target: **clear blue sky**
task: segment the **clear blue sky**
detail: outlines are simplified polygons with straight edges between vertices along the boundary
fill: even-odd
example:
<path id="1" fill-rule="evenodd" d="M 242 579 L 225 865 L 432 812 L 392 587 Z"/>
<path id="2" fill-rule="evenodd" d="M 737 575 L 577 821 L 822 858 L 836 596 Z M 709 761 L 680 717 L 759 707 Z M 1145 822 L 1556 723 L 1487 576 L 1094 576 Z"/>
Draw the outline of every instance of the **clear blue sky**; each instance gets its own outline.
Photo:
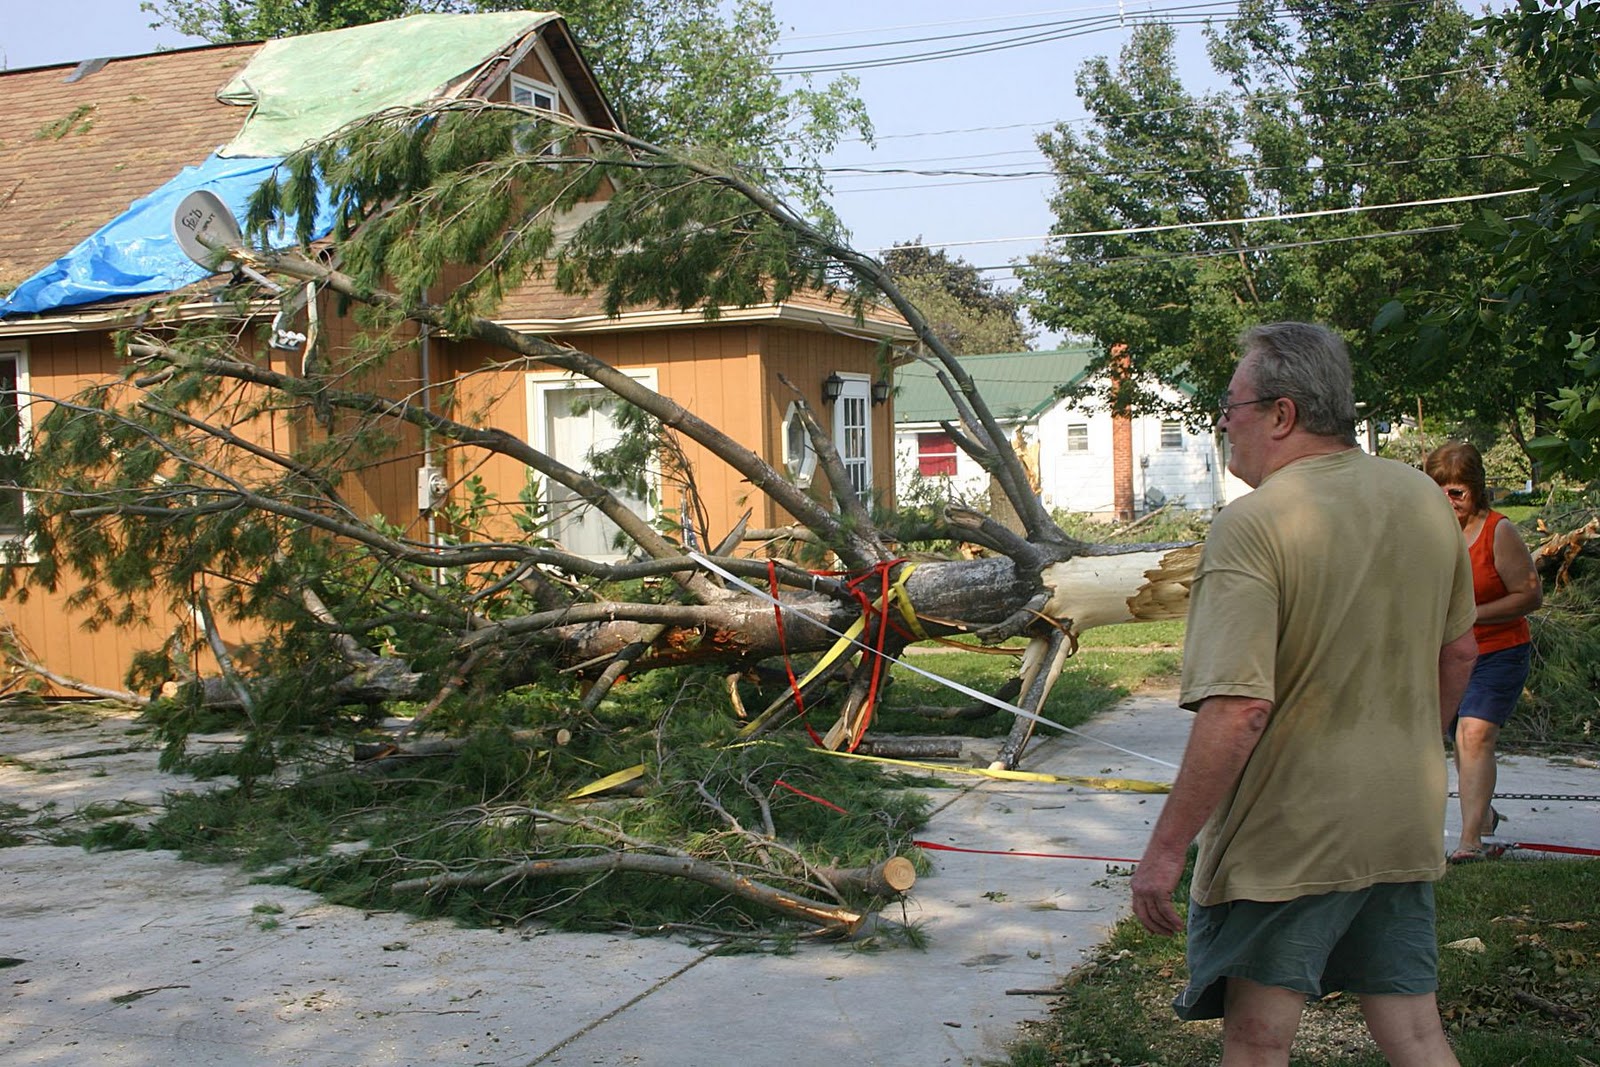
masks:
<path id="1" fill-rule="evenodd" d="M 1119 16 L 1136 17 L 1183 2 L 1191 9 L 1227 10 L 1232 4 L 1197 4 L 1187 0 L 1002 0 L 980 15 L 978 5 L 952 0 L 772 0 L 782 28 L 787 65 L 867 62 L 941 50 L 996 45 L 1032 34 L 1055 39 L 966 55 L 855 70 L 878 137 L 876 148 L 855 142 L 841 146 L 830 162 L 834 165 L 1006 171 L 1044 169 L 1034 138 L 1056 121 L 1080 119 L 1083 112 L 1074 90 L 1074 74 L 1093 55 L 1115 55 L 1128 36 Z M 835 206 L 860 248 L 873 249 L 920 236 L 979 266 L 1000 266 L 1039 249 L 1052 220 L 1047 206 L 1049 179 L 1036 177 L 1009 180 L 900 174 L 840 175 L 834 176 Z M 0 0 L 0 63 L 11 69 L 192 45 L 169 30 L 153 31 L 137 0 Z M 1207 73 L 1200 33 L 1193 28 L 1181 31 L 1180 61 L 1191 88 L 1200 87 Z M 1006 273 L 988 275 L 1008 283 Z"/>

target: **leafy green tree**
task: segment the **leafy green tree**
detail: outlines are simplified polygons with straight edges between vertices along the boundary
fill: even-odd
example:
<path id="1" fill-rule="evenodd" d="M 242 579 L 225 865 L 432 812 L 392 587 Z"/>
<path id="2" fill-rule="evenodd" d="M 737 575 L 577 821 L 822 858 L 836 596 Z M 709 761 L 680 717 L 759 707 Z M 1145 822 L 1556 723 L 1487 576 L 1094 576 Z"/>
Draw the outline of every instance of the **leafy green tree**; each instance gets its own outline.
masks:
<path id="1" fill-rule="evenodd" d="M 1478 398 L 1450 384 L 1447 366 L 1400 361 L 1366 343 L 1375 310 L 1405 287 L 1453 284 L 1472 275 L 1476 259 L 1453 232 L 1464 211 L 1460 205 L 1415 203 L 1515 189 L 1516 172 L 1501 160 L 1525 126 L 1528 99 L 1498 73 L 1496 50 L 1455 3 L 1391 4 L 1247 0 L 1236 19 L 1209 34 L 1211 64 L 1237 91 L 1229 96 L 1189 94 L 1176 76 L 1170 29 L 1154 25 L 1137 30 L 1114 72 L 1102 58 L 1084 66 L 1078 85 L 1094 123 L 1082 133 L 1063 124 L 1041 142 L 1060 175 L 1054 200 L 1058 234 L 1151 227 L 1149 232 L 1061 240 L 1057 251 L 1036 257 L 1024 280 L 1034 318 L 1055 329 L 1088 333 L 1105 346 L 1123 343 L 1140 371 L 1197 386 L 1196 405 L 1204 405 L 1226 385 L 1238 330 L 1256 321 L 1298 318 L 1329 322 L 1353 342 L 1359 399 L 1380 415 L 1406 412 L 1424 395 L 1430 407 L 1475 404 Z"/>
<path id="2" fill-rule="evenodd" d="M 423 4 L 410 0 L 142 0 L 140 9 L 155 16 L 152 28 L 167 26 L 185 34 L 217 43 L 259 40 L 339 29 L 394 18 L 421 10 L 437 10 L 446 4 Z"/>
<path id="3" fill-rule="evenodd" d="M 1532 408 L 1537 436 L 1526 445 L 1545 473 L 1562 472 L 1586 480 L 1600 477 L 1600 366 L 1595 322 L 1600 321 L 1600 259 L 1592 240 L 1600 197 L 1600 133 L 1594 125 L 1600 102 L 1600 5 L 1562 0 L 1526 0 L 1511 12 L 1484 20 L 1485 29 L 1525 66 L 1527 78 L 1540 91 L 1548 123 L 1515 159 L 1521 183 L 1538 187 L 1537 203 L 1524 215 L 1485 208 L 1467 234 L 1483 253 L 1481 273 L 1453 290 L 1406 292 L 1383 308 L 1373 326 L 1396 360 L 1435 365 L 1448 362 L 1469 389 L 1502 392 L 1504 404 Z"/>
<path id="4" fill-rule="evenodd" d="M 1039 141 L 1060 176 L 1052 201 L 1057 233 L 1098 235 L 1062 240 L 1057 251 L 1036 256 L 1022 275 L 1026 301 L 1034 319 L 1052 330 L 1093 337 L 1105 353 L 1124 345 L 1143 371 L 1168 379 L 1206 367 L 1190 365 L 1196 353 L 1224 353 L 1247 313 L 1238 309 L 1259 303 L 1254 262 L 1235 250 L 1245 242 L 1238 228 L 1193 228 L 1193 224 L 1243 215 L 1250 201 L 1249 185 L 1231 155 L 1240 120 L 1220 97 L 1198 98 L 1185 91 L 1175 69 L 1173 30 L 1165 25 L 1151 24 L 1136 29 L 1114 70 L 1103 57 L 1087 62 L 1077 76 L 1078 93 L 1098 121 L 1081 132 L 1064 123 Z M 1128 390 L 1137 383 L 1125 378 L 1121 404 L 1154 404 L 1156 398 Z M 1132 228 L 1148 231 L 1137 234 L 1107 233 Z"/>
<path id="5" fill-rule="evenodd" d="M 951 259 L 945 251 L 925 247 L 920 236 L 913 241 L 893 246 L 883 257 L 883 264 L 907 298 L 919 307 L 951 352 L 957 355 L 1023 351 L 1028 347 L 1029 334 L 1021 319 L 1019 299 L 983 277 L 974 266 L 959 257 Z"/>

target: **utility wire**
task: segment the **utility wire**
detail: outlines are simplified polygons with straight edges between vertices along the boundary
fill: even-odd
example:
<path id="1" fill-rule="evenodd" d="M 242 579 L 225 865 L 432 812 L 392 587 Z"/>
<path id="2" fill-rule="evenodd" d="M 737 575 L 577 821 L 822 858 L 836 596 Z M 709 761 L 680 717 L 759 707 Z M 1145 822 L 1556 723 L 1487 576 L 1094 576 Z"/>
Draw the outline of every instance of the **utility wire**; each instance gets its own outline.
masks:
<path id="1" fill-rule="evenodd" d="M 1251 103 L 1277 99 L 1288 100 L 1313 94 L 1394 85 L 1464 73 L 1494 73 L 1504 68 L 1501 64 L 1477 64 L 1385 79 L 1374 79 L 1363 82 L 1345 82 L 1337 85 L 1295 90 L 1277 89 L 1248 93 L 1212 94 L 1172 107 L 1116 112 L 1105 115 L 1084 115 L 1066 119 L 893 134 L 875 135 L 871 138 L 842 138 L 839 143 L 873 143 L 889 140 L 1008 131 L 1016 129 L 1039 129 L 1047 127 L 1058 127 L 1174 113 L 1229 103 Z"/>
<path id="2" fill-rule="evenodd" d="M 802 49 L 787 49 L 767 54 L 766 58 L 775 60 L 800 55 L 843 52 L 887 48 L 903 45 L 967 39 L 1026 31 L 1049 30 L 1110 22 L 1125 23 L 1125 17 L 1109 10 L 1106 14 L 1082 15 L 1073 18 L 1013 25 L 984 30 L 974 30 L 954 33 Z M 1237 2 L 1194 5 L 1188 7 L 1220 7 L 1228 10 L 1219 13 L 1237 13 Z M 1147 20 L 1165 12 L 1152 10 L 1142 16 Z"/>
<path id="3" fill-rule="evenodd" d="M 775 61 L 786 55 L 830 53 L 950 40 L 969 39 L 1006 33 L 1022 33 L 1019 37 L 938 50 L 850 62 L 820 63 L 813 66 L 773 66 L 773 72 L 779 74 L 812 74 L 900 65 L 966 56 L 1054 41 L 1110 29 L 1122 29 L 1131 24 L 1198 25 L 1219 18 L 1230 23 L 1239 10 L 1237 2 L 1213 2 L 1173 5 L 1159 8 L 1151 6 L 1142 11 L 1128 12 L 1119 3 L 1117 11 L 1050 22 L 1021 24 L 996 29 L 803 50 L 779 51 L 767 55 Z M 1370 5 L 1374 7 L 1414 7 L 1428 0 L 1393 0 L 1388 3 Z"/>
<path id="4" fill-rule="evenodd" d="M 1027 34 L 1011 40 L 882 59 L 799 67 L 774 67 L 771 72 L 778 75 L 803 75 L 865 70 L 977 55 L 1069 39 L 1124 27 L 1125 23 L 1112 16 L 1097 25 Z M 1160 18 L 1128 18 L 1130 23 L 1158 23 L 1170 26 L 1196 25 L 1209 21 L 1209 16 L 1180 19 Z"/>
<path id="5" fill-rule="evenodd" d="M 1109 265 L 1134 261 L 1150 263 L 1191 259 L 1203 259 L 1254 253 L 1290 250 L 1314 246 L 1411 236 L 1459 230 L 1463 224 L 1453 223 L 1430 226 L 1335 237 L 1232 247 L 1224 249 L 1197 250 L 1125 255 L 1091 260 L 1098 265 Z M 1034 269 L 1042 265 L 1012 263 L 1008 264 L 970 267 L 975 271 L 984 273 L 1001 272 L 1015 274 L 1020 270 Z"/>
<path id="6" fill-rule="evenodd" d="M 834 188 L 833 195 L 840 195 L 911 190 L 925 190 L 1061 176 L 1057 170 L 995 171 L 949 169 L 871 168 L 827 167 L 822 170 L 843 180 L 878 175 L 900 174 L 930 177 L 961 177 L 969 180 L 913 183 L 881 186 Z M 1309 164 L 1302 166 L 1199 168 L 1174 172 L 1107 169 L 1096 171 L 1097 176 L 1130 179 L 1153 177 L 1262 173 L 1280 170 L 1296 170 L 1308 173 L 1330 170 L 1353 170 L 1377 167 L 1396 168 L 1424 163 L 1468 161 L 1495 158 L 1495 154 L 1470 154 L 1444 157 L 1420 157 L 1412 160 Z M 1020 162 L 1010 166 L 1025 166 Z"/>
<path id="7" fill-rule="evenodd" d="M 1225 219 L 1054 234 L 905 245 L 894 246 L 902 248 L 943 248 L 1032 241 L 1048 241 L 1132 235 L 1183 230 L 1354 214 L 1373 211 L 1461 203 L 1508 197 L 1537 191 L 1537 186 L 1502 191 L 1372 205 L 1357 205 L 1349 207 Z M 876 254 L 889 249 L 872 249 L 868 254 Z"/>
<path id="8" fill-rule="evenodd" d="M 1121 1 L 1031 12 L 977 17 L 929 22 L 924 22 L 875 27 L 868 29 L 835 30 L 824 32 L 784 36 L 783 41 L 806 41 L 855 36 L 874 33 L 889 33 L 918 30 L 936 29 L 951 26 L 1000 21 L 1016 18 L 1047 18 L 1061 15 L 1082 14 L 1097 11 L 1121 10 L 1126 6 Z M 781 51 L 773 55 L 786 54 Z"/>

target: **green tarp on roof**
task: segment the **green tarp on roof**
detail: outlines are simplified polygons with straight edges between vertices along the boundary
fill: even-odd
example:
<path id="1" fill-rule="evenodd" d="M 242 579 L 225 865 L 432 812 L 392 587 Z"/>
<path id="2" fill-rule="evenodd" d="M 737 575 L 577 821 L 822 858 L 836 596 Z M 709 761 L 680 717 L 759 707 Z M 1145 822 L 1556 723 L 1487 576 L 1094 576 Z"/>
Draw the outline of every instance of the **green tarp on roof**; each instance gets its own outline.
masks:
<path id="1" fill-rule="evenodd" d="M 243 71 L 218 93 L 219 101 L 253 107 L 239 135 L 217 153 L 227 157 L 284 157 L 360 118 L 390 107 L 420 105 L 432 100 L 453 82 L 497 56 L 529 32 L 558 16 L 552 13 L 519 11 L 470 15 L 424 14 L 351 28 L 270 41 L 257 52 Z"/>
<path id="2" fill-rule="evenodd" d="M 1055 399 L 1057 387 L 1075 384 L 1084 374 L 1097 349 L 1083 347 L 1050 351 L 974 355 L 960 357 L 960 361 L 995 416 L 1003 421 L 1028 419 L 1046 410 Z M 920 361 L 896 369 L 895 419 L 901 423 L 920 423 L 956 420 L 956 408 L 936 378 L 934 368 Z"/>

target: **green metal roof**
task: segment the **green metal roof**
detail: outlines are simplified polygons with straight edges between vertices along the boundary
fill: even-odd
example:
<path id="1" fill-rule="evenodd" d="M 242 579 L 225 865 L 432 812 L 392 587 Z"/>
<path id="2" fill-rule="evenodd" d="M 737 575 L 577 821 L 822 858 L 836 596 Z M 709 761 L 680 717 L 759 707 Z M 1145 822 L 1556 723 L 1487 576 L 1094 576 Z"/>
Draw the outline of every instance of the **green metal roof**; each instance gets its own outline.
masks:
<path id="1" fill-rule="evenodd" d="M 1089 346 L 1047 351 L 987 354 L 958 357 L 996 418 L 1004 421 L 1029 419 L 1046 410 L 1056 399 L 1058 388 L 1075 384 L 1084 376 L 1091 358 L 1099 351 Z M 897 423 L 925 423 L 957 419 L 955 406 L 937 380 L 934 366 L 918 360 L 895 370 L 895 384 L 899 388 L 894 402 Z"/>

